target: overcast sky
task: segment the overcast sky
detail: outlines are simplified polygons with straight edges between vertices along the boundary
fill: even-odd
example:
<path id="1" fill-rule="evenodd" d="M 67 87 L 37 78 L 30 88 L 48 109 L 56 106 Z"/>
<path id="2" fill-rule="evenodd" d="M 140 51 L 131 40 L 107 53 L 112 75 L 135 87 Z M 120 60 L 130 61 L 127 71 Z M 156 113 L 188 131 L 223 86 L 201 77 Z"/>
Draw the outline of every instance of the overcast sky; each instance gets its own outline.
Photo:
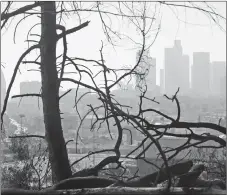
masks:
<path id="1" fill-rule="evenodd" d="M 175 39 L 178 39 L 182 41 L 183 53 L 190 56 L 190 66 L 192 63 L 192 53 L 201 51 L 206 52 L 210 52 L 211 61 L 226 61 L 226 34 L 217 26 L 204 14 L 194 10 L 190 10 L 183 8 L 171 9 L 163 6 L 159 15 L 161 17 L 161 30 L 153 46 L 151 47 L 150 52 L 151 57 L 156 58 L 157 74 L 157 84 L 159 84 L 159 69 L 164 67 L 164 48 L 172 47 Z M 30 27 L 36 23 L 40 22 L 39 17 L 33 17 L 25 20 L 19 25 L 16 34 L 16 45 L 13 41 L 13 36 L 15 25 L 17 20 L 13 21 L 8 29 L 1 32 L 2 39 L 1 40 L 1 61 L 5 67 L 2 70 L 5 76 L 7 85 L 8 85 L 17 61 L 22 53 L 27 49 L 27 43 L 23 42 L 26 40 L 26 35 Z M 67 38 L 68 46 L 69 56 L 74 56 L 98 60 L 99 56 L 99 50 L 101 46 L 101 40 L 105 39 L 100 21 L 99 15 L 92 15 L 81 22 L 89 20 L 92 22 L 85 28 L 73 35 L 71 35 Z M 131 42 L 127 41 L 118 42 L 121 46 L 114 49 L 109 46 L 104 48 L 106 63 L 109 67 L 121 67 L 125 65 L 131 65 L 135 64 L 137 51 L 132 49 L 135 45 Z M 19 83 L 22 81 L 40 80 L 40 75 L 36 72 L 25 71 L 28 69 L 32 69 L 37 68 L 37 66 L 21 64 L 20 68 L 21 74 L 19 72 L 13 88 L 13 94 L 19 93 Z M 136 36 L 134 29 L 124 24 L 125 25 L 117 27 L 121 32 L 126 33 L 135 38 Z M 223 16 L 226 16 L 226 6 L 224 2 L 215 2 L 217 3 L 212 3 Z M 70 19 L 65 20 L 67 23 L 66 28 L 75 27 L 78 23 L 78 17 L 75 16 Z M 35 59 L 37 54 L 34 51 L 27 59 Z M 66 84 L 62 86 L 66 89 L 73 86 L 72 85 Z M 38 32 L 39 26 L 34 29 L 33 33 Z M 62 44 L 60 40 L 58 49 L 60 50 Z M 117 25 L 120 23 L 113 21 L 113 25 Z M 179 21 L 181 20 L 187 22 L 187 23 Z M 21 6 L 25 5 L 21 2 Z M 22 17 L 21 15 L 18 19 Z"/>

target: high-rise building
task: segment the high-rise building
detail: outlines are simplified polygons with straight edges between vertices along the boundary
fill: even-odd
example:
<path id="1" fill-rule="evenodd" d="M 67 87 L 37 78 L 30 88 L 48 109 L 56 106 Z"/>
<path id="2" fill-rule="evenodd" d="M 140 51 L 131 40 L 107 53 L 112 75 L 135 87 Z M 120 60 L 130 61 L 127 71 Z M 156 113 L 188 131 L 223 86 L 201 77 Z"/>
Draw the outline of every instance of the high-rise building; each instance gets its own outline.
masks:
<path id="1" fill-rule="evenodd" d="M 164 69 L 160 69 L 160 91 L 162 94 L 165 93 L 165 86 L 164 73 Z"/>
<path id="2" fill-rule="evenodd" d="M 2 110 L 2 105 L 3 105 L 6 94 L 6 83 L 4 75 L 1 69 L 1 108 Z"/>
<path id="3" fill-rule="evenodd" d="M 192 77 L 192 90 L 194 95 L 197 96 L 203 97 L 207 97 L 209 96 L 211 91 L 210 88 L 211 81 L 210 80 L 210 53 L 208 52 L 194 52 L 193 55 Z"/>
<path id="4" fill-rule="evenodd" d="M 156 59 L 151 57 L 148 50 L 144 51 L 143 55 L 140 61 L 139 67 L 137 68 L 138 72 L 143 73 L 149 73 L 145 76 L 147 77 L 143 80 L 146 82 L 147 86 L 147 91 L 154 91 L 156 88 Z M 139 50 L 137 53 L 136 59 L 137 61 L 139 60 L 140 52 Z M 137 76 L 136 81 L 137 85 L 139 83 L 139 79 Z"/>
<path id="5" fill-rule="evenodd" d="M 226 75 L 226 62 L 222 61 L 216 61 L 211 63 L 211 87 L 212 95 L 218 96 L 222 94 L 223 89 L 222 88 L 223 82 L 222 84 L 224 78 Z"/>
<path id="6" fill-rule="evenodd" d="M 180 40 L 175 40 L 173 48 L 165 48 L 165 93 L 168 95 L 174 95 L 177 90 L 180 86 L 180 90 L 179 94 L 184 95 L 189 92 L 189 58 L 187 55 L 183 55 L 183 51 Z"/>
<path id="7" fill-rule="evenodd" d="M 181 61 L 182 60 L 180 65 L 179 68 L 180 69 L 179 80 L 180 84 L 179 82 L 180 91 L 181 91 L 183 95 L 187 95 L 189 93 L 190 87 L 190 83 L 189 79 L 190 81 L 189 74 L 190 70 L 189 61 L 189 56 L 187 55 L 182 55 Z"/>

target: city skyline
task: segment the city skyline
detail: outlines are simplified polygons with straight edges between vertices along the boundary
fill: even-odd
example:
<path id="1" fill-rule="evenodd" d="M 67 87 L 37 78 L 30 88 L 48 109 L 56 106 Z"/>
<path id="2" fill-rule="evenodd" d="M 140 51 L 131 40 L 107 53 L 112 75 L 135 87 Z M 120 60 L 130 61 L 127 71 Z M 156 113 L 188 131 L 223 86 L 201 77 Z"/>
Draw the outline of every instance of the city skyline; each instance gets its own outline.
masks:
<path id="1" fill-rule="evenodd" d="M 164 67 L 164 48 L 168 48 L 172 46 L 173 41 L 177 39 L 181 41 L 185 54 L 189 55 L 190 67 L 192 63 L 192 52 L 210 52 L 211 61 L 222 61 L 226 59 L 226 45 L 225 47 L 226 34 L 216 25 L 212 22 L 203 14 L 194 10 L 188 10 L 185 14 L 185 10 L 177 7 L 178 17 L 175 16 L 171 10 L 166 7 L 163 7 L 157 22 L 154 26 L 157 29 L 161 18 L 161 26 L 160 31 L 150 50 L 151 57 L 156 58 L 157 74 L 156 82 L 159 86 L 160 75 L 159 71 Z M 90 59 L 100 59 L 99 52 L 101 44 L 101 40 L 106 39 L 101 28 L 96 28 L 102 25 L 98 17 L 92 16 L 88 27 L 79 32 L 74 35 L 71 35 L 67 38 L 69 54 L 73 56 L 76 54 L 78 57 L 82 57 Z M 2 67 L 6 80 L 8 86 L 15 65 L 20 56 L 27 47 L 25 40 L 24 32 L 29 29 L 31 23 L 40 23 L 39 18 L 29 18 L 18 27 L 14 44 L 13 36 L 14 26 L 19 21 L 13 20 L 11 27 L 6 31 L 8 32 L 2 31 L 2 45 L 4 46 L 4 50 L 2 50 L 2 62 L 5 68 Z M 136 45 L 131 42 L 123 40 L 120 44 L 120 46 L 115 48 L 109 47 L 104 48 L 106 61 L 109 67 L 113 68 L 114 67 L 120 68 L 123 66 L 128 65 L 133 66 L 135 62 L 135 57 L 137 50 Z M 14 95 L 19 93 L 19 84 L 21 81 L 40 80 L 40 76 L 38 72 L 28 71 L 26 70 L 38 68 L 34 65 L 30 64 L 23 64 L 20 68 L 21 74 L 18 73 L 12 90 Z M 140 41 L 132 28 L 126 24 L 123 26 L 119 26 L 122 33 L 125 33 L 131 37 L 135 41 Z M 226 7 L 221 3 L 213 3 L 219 12 L 224 14 L 226 11 Z M 71 19 L 67 20 L 66 28 L 70 28 L 71 26 L 75 26 L 75 22 L 79 19 L 74 16 Z M 34 52 L 27 58 L 32 59 L 37 57 L 36 53 Z M 67 83 L 62 86 L 67 89 L 73 87 Z M 92 34 L 96 34 L 96 38 L 90 34 L 92 29 Z M 79 44 L 81 47 L 75 47 L 75 43 Z M 84 78 L 88 82 L 90 82 L 88 78 Z M 18 3 L 20 6 L 24 3 Z M 60 43 L 59 50 L 62 47 Z M 35 29 L 33 33 L 37 33 Z"/>
<path id="2" fill-rule="evenodd" d="M 164 70 L 164 67 L 161 67 L 160 69 L 160 64 L 157 64 L 156 61 L 159 61 L 160 59 L 158 60 L 159 59 L 155 57 L 156 56 L 150 58 L 153 60 L 155 60 L 155 66 L 155 67 L 159 67 L 157 68 L 156 69 L 156 84 L 159 86 L 161 86 L 161 82 L 160 79 L 161 81 L 160 73 L 161 75 L 160 71 Z M 211 55 L 211 53 L 207 52 L 203 51 L 205 52 L 193 52 L 192 55 L 185 54 L 186 57 L 189 57 L 189 65 L 190 69 L 192 69 L 193 65 L 193 54 L 196 53 L 209 53 L 210 57 Z M 218 63 L 225 63 L 226 65 L 226 61 L 216 59 L 216 60 L 210 62 L 213 63 L 211 62 Z M 3 74 L 4 79 L 5 83 L 7 83 L 6 79 L 5 79 L 4 68 L 1 67 L 1 74 Z M 41 80 L 22 80 L 19 84 L 23 82 L 28 82 L 39 81 Z M 191 77 L 192 79 L 191 72 L 192 74 L 192 70 L 190 70 L 189 73 L 190 74 L 189 79 L 190 85 L 192 84 Z M 164 52 L 162 53 L 165 53 L 165 49 L 170 49 L 168 48 L 164 48 Z M 165 66 L 165 63 L 163 63 L 163 66 Z M 164 57 L 163 61 L 165 59 Z M 174 41 L 176 41 L 175 39 Z M 180 39 L 179 41 L 181 41 Z"/>
<path id="3" fill-rule="evenodd" d="M 207 84 L 207 90 L 203 91 L 203 93 L 207 93 L 207 95 L 215 95 L 217 96 L 224 93 L 220 93 L 220 90 L 223 90 L 223 78 L 226 82 L 226 61 L 210 61 L 210 52 L 193 52 L 193 59 L 191 64 L 189 61 L 190 56 L 183 52 L 184 49 L 181 44 L 181 40 L 174 40 L 173 46 L 169 48 L 165 48 L 164 51 L 165 55 L 170 52 L 169 59 L 164 58 L 165 62 L 167 60 L 168 64 L 164 63 L 164 68 L 160 69 L 159 74 L 159 84 L 157 81 L 158 74 L 156 62 L 156 58 L 151 58 L 149 50 L 144 53 L 140 64 L 146 68 L 147 64 L 150 69 L 146 79 L 145 79 L 148 87 L 148 91 L 154 91 L 158 85 L 160 92 L 168 94 L 171 91 L 172 95 L 179 86 L 184 95 L 190 92 L 196 93 L 201 91 L 202 88 L 202 91 L 206 82 Z M 20 82 L 20 94 L 26 93 L 23 89 L 21 92 L 22 84 L 28 83 L 28 86 L 32 86 L 32 83 L 35 83 L 35 85 L 39 85 L 40 81 L 35 80 L 31 81 L 24 81 Z M 1 69 L 1 73 L 3 81 L 1 82 L 3 87 L 2 88 L 3 91 L 2 100 L 5 95 L 6 88 L 4 87 L 6 83 L 4 74 Z M 174 69 L 169 63 L 171 58 L 175 59 L 178 64 Z M 171 83 L 175 82 L 175 88 L 171 90 L 169 91 L 167 83 Z M 204 56 L 206 59 L 204 65 L 202 61 L 200 61 Z M 166 74 L 169 68 L 173 73 Z M 36 91 L 32 91 L 28 90 L 27 92 L 39 93 Z M 186 62 L 186 73 L 183 67 Z M 138 60 L 138 50 L 136 56 L 136 60 Z M 204 70 L 208 71 L 207 74 L 204 74 Z M 183 70 L 185 74 L 177 74 L 180 72 L 182 73 Z M 176 51 L 180 53 L 174 56 Z M 200 87 L 198 86 L 202 83 L 200 81 L 204 82 Z M 208 77 L 204 80 L 204 75 Z M 207 70 L 205 67 L 208 63 Z M 220 74 L 223 76 L 220 78 Z M 177 75 L 174 78 L 173 75 Z M 24 87 L 27 89 L 30 87 Z M 30 88 L 34 90 L 34 87 Z M 193 77 L 194 79 L 194 85 L 193 82 Z M 197 68 L 200 66 L 200 69 Z M 201 74 L 203 77 L 200 77 Z M 162 81 L 160 80 L 165 79 Z M 136 78 L 135 81 L 136 84 Z"/>
<path id="4" fill-rule="evenodd" d="M 149 73 L 147 74 L 145 79 L 147 86 L 147 91 L 154 91 L 157 85 L 160 87 L 160 92 L 170 95 L 174 94 L 180 86 L 180 95 L 188 95 L 194 93 L 195 96 L 202 96 L 206 97 L 210 95 L 214 96 L 225 95 L 224 91 L 226 80 L 226 61 L 210 61 L 210 52 L 193 52 L 193 57 L 192 64 L 190 67 L 189 57 L 190 56 L 184 53 L 184 49 L 181 44 L 181 40 L 174 40 L 173 46 L 169 48 L 165 48 L 164 67 L 160 71 L 160 85 L 156 81 L 157 74 L 156 67 L 156 58 L 151 58 L 149 52 L 150 51 L 145 51 L 141 59 L 139 67 L 143 69 L 143 71 L 139 70 L 139 72 L 145 72 L 146 69 L 149 69 Z M 141 52 L 137 52 L 136 59 L 138 61 L 140 53 Z M 139 83 L 137 80 L 137 76 L 135 79 L 135 83 Z"/>

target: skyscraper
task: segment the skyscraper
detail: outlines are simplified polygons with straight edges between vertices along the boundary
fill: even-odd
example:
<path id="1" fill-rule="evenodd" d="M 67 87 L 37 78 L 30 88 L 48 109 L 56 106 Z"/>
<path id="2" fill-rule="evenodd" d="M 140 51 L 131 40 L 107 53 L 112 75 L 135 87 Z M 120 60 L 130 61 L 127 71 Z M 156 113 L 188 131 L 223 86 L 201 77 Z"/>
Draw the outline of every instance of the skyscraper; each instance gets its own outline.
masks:
<path id="1" fill-rule="evenodd" d="M 226 75 L 226 62 L 222 61 L 216 61 L 211 63 L 211 85 L 212 95 L 218 96 L 221 95 L 222 91 L 223 91 L 222 87 L 222 83 L 224 78 Z"/>
<path id="2" fill-rule="evenodd" d="M 189 58 L 187 55 L 183 55 L 183 51 L 180 40 L 175 40 L 173 48 L 165 48 L 165 93 L 168 95 L 174 95 L 177 90 L 180 86 L 180 90 L 179 94 L 184 95 L 189 92 Z"/>
<path id="3" fill-rule="evenodd" d="M 189 92 L 190 87 L 189 74 L 190 70 L 189 61 L 189 56 L 187 55 L 182 55 L 180 67 L 179 65 L 180 72 L 179 77 L 179 83 L 180 91 L 181 91 L 183 95 L 187 95 Z"/>
<path id="4" fill-rule="evenodd" d="M 165 86 L 164 73 L 164 69 L 160 69 L 160 91 L 162 94 L 165 93 Z"/>
<path id="5" fill-rule="evenodd" d="M 192 77 L 192 89 L 193 93 L 195 96 L 206 97 L 210 95 L 210 82 L 211 84 L 210 77 L 210 53 L 208 52 L 194 52 L 193 55 Z"/>

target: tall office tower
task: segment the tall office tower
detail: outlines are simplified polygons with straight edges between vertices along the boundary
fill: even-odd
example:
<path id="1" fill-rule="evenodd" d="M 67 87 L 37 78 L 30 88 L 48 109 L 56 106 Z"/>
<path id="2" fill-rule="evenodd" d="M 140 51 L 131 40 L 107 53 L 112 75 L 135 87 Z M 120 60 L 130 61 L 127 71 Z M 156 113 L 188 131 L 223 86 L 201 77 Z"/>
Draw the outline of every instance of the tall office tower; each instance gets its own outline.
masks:
<path id="1" fill-rule="evenodd" d="M 2 109 L 5 97 L 6 93 L 6 83 L 4 75 L 1 69 L 1 109 Z"/>
<path id="2" fill-rule="evenodd" d="M 212 95 L 217 96 L 221 95 L 222 91 L 223 91 L 222 87 L 222 83 L 224 78 L 226 75 L 226 62 L 222 61 L 215 61 L 211 63 L 211 87 Z"/>
<path id="3" fill-rule="evenodd" d="M 189 93 L 190 87 L 189 74 L 190 70 L 188 69 L 190 69 L 189 64 L 189 56 L 187 55 L 182 55 L 182 59 L 181 63 L 179 67 L 180 71 L 179 78 L 179 83 L 180 91 L 181 91 L 183 95 L 188 95 Z"/>
<path id="4" fill-rule="evenodd" d="M 194 95 L 197 96 L 204 97 L 208 97 L 210 94 L 210 53 L 206 52 L 194 52 L 193 54 L 193 58 L 192 77 L 192 90 Z"/>
<path id="5" fill-rule="evenodd" d="M 180 86 L 180 90 L 179 94 L 184 95 L 188 93 L 189 91 L 189 58 L 187 55 L 183 55 L 183 52 L 180 40 L 175 40 L 173 48 L 165 48 L 165 93 L 168 95 L 174 95 L 177 90 Z"/>
<path id="6" fill-rule="evenodd" d="M 165 92 L 165 84 L 164 81 L 165 83 L 164 76 L 164 69 L 160 69 L 160 90 L 161 94 L 164 94 Z"/>
<path id="7" fill-rule="evenodd" d="M 156 88 L 156 59 L 151 57 L 148 50 L 144 51 L 144 52 L 140 62 L 139 66 L 137 70 L 142 73 L 147 72 L 149 70 L 148 74 L 147 74 L 145 79 L 147 86 L 147 91 L 154 91 Z M 140 55 L 140 51 L 137 52 L 136 60 L 138 61 Z M 139 82 L 139 80 L 137 76 L 136 78 L 136 84 L 140 83 Z"/>

